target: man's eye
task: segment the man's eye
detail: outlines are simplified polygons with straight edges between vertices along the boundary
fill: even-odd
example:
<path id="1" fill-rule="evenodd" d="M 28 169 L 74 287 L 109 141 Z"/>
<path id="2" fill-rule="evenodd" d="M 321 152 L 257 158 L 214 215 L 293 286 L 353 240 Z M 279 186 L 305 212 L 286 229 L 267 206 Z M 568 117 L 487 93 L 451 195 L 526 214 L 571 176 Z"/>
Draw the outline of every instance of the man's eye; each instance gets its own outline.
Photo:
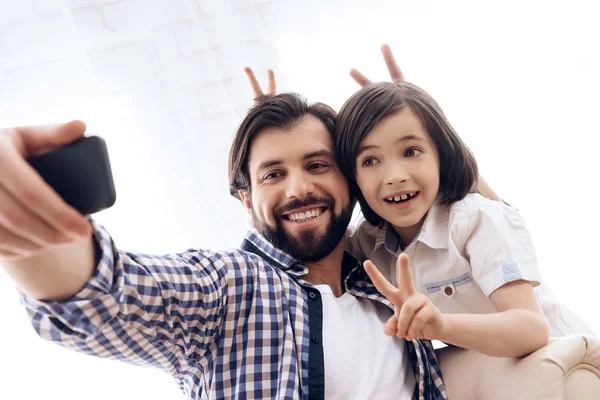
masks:
<path id="1" fill-rule="evenodd" d="M 268 180 L 275 179 L 281 176 L 282 174 L 279 172 L 273 172 L 266 174 L 263 178 L 264 181 Z"/>
<path id="2" fill-rule="evenodd" d="M 367 159 L 363 160 L 362 165 L 364 167 L 369 167 L 374 165 L 378 162 L 377 161 L 376 159 L 371 157 L 372 158 L 365 158 Z"/>
<path id="3" fill-rule="evenodd" d="M 328 164 L 324 163 L 313 163 L 309 165 L 308 169 L 311 170 L 319 169 L 328 167 Z"/>
<path id="4" fill-rule="evenodd" d="M 408 158 L 416 157 L 421 154 L 422 154 L 422 151 L 420 149 L 416 148 L 410 148 L 405 151 L 405 157 L 410 157 Z"/>

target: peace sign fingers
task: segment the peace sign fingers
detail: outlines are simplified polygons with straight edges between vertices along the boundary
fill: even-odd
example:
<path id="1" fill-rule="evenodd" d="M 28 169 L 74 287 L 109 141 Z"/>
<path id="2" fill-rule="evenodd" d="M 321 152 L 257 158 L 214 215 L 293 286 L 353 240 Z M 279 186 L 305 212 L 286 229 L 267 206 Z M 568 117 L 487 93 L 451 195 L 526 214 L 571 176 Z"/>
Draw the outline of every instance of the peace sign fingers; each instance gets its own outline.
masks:
<path id="1" fill-rule="evenodd" d="M 385 278 L 374 264 L 370 260 L 366 260 L 363 265 L 364 265 L 365 270 L 372 281 L 377 290 L 398 308 L 402 307 L 401 306 L 401 302 L 399 290 L 395 287 Z"/>
<path id="2" fill-rule="evenodd" d="M 409 263 L 409 256 L 403 253 L 397 258 L 397 286 L 402 295 L 404 301 L 409 297 L 415 294 L 416 290 L 414 286 L 412 275 Z"/>

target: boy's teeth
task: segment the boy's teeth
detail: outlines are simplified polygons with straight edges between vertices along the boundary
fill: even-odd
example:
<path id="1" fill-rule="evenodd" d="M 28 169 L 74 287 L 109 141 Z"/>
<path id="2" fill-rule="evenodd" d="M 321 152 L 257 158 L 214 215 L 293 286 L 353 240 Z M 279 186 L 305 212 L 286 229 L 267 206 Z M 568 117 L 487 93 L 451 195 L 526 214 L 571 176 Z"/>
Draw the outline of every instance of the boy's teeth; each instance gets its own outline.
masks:
<path id="1" fill-rule="evenodd" d="M 399 196 L 389 197 L 385 199 L 393 203 L 394 202 L 405 201 L 416 196 L 416 192 L 408 194 L 404 194 Z"/>

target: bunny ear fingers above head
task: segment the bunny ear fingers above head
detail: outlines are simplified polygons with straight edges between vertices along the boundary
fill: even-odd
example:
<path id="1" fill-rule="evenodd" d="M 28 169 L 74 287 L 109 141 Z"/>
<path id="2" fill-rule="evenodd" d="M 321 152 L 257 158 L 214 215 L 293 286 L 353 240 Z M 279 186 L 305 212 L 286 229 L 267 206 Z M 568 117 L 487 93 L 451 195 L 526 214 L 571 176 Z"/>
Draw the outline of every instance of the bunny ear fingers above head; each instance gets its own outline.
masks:
<path id="1" fill-rule="evenodd" d="M 392 82 L 404 82 L 405 80 L 404 76 L 400 68 L 397 63 L 389 45 L 385 44 L 381 46 L 381 51 L 383 58 L 388 70 L 390 78 Z M 373 82 L 369 79 L 362 73 L 356 69 L 351 69 L 350 74 L 354 81 L 358 83 L 361 87 L 365 87 Z"/>
<path id="2" fill-rule="evenodd" d="M 352 69 L 350 72 L 350 75 L 354 80 L 356 82 L 362 87 L 364 87 L 372 83 L 366 76 L 356 69 Z"/>
<path id="3" fill-rule="evenodd" d="M 253 94 L 255 98 L 262 96 L 264 94 L 260 85 L 253 71 L 250 67 L 245 67 L 244 70 L 245 74 L 246 74 L 250 84 Z"/>
<path id="4" fill-rule="evenodd" d="M 390 77 L 393 82 L 404 82 L 405 80 L 404 76 L 400 68 L 397 63 L 389 45 L 385 44 L 381 47 L 381 51 L 389 73 Z"/>
<path id="5" fill-rule="evenodd" d="M 247 76 L 250 85 L 255 99 L 264 96 L 272 96 L 276 95 L 276 83 L 274 71 L 270 69 L 267 72 L 268 77 L 267 88 L 267 92 L 265 93 L 262 88 L 255 75 L 253 70 L 249 67 L 245 67 L 244 71 Z"/>

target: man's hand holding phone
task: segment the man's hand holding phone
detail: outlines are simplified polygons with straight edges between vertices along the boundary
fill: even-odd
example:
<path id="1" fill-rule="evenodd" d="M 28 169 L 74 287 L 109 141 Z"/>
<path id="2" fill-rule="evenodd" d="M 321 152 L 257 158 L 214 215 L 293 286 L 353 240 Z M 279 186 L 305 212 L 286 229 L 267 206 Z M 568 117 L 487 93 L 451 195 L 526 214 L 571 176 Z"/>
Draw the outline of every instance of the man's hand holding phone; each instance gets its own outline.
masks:
<path id="1" fill-rule="evenodd" d="M 12 128 L 0 130 L 0 259 L 16 259 L 29 257 L 50 248 L 66 244 L 91 235 L 92 229 L 90 223 L 84 215 L 68 204 L 42 177 L 27 160 L 44 154 L 49 154 L 53 150 L 72 143 L 83 138 L 86 128 L 82 121 L 73 121 L 65 124 Z"/>

